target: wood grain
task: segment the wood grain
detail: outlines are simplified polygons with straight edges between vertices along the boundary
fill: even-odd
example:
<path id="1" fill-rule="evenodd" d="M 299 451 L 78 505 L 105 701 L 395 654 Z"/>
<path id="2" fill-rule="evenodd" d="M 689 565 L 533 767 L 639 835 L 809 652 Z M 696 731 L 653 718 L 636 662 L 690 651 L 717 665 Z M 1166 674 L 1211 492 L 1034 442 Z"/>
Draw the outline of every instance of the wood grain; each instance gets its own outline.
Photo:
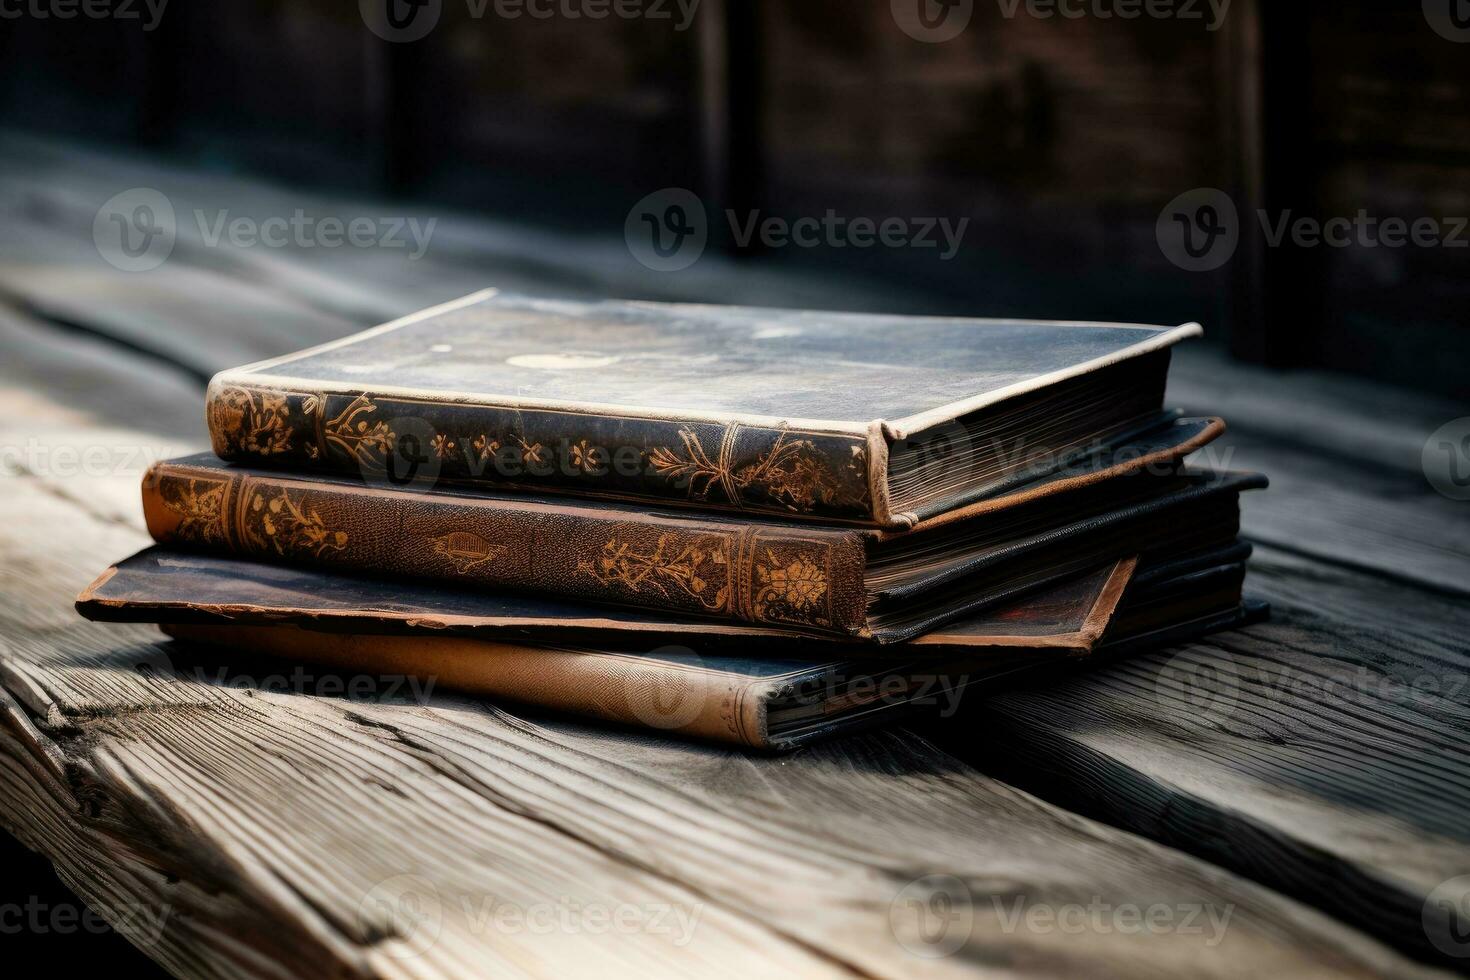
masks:
<path id="1" fill-rule="evenodd" d="M 100 554 L 122 554 L 144 542 L 135 517 L 115 519 L 81 508 L 64 474 L 20 471 L 6 477 L 7 520 L 0 524 L 0 693 L 0 816 L 7 830 L 53 859 L 66 882 L 169 970 L 181 975 L 440 975 L 603 971 L 612 975 L 739 974 L 777 970 L 802 975 L 957 975 L 998 968 L 1017 975 L 1234 975 L 1255 971 L 1326 976 L 1412 975 L 1412 965 L 1313 910 L 1188 856 L 1059 810 L 992 780 L 903 731 L 849 739 L 786 758 L 761 757 L 581 725 L 439 694 L 405 702 L 374 679 L 376 698 L 323 697 L 318 682 L 277 685 L 288 665 L 210 660 L 158 640 L 149 629 L 104 627 L 75 618 L 68 600 L 93 575 Z M 1156 905 L 1180 928 L 1140 933 L 1125 919 L 1063 933 L 1045 916 Z M 633 923 L 626 931 L 599 933 L 581 919 L 546 930 L 515 918 L 575 905 Z M 939 887 L 955 892 L 959 918 L 926 917 L 941 945 L 926 944 L 918 916 Z M 67 438 L 107 442 L 119 435 L 83 426 Z M 125 473 L 102 499 L 119 499 L 136 485 Z"/>
<path id="2" fill-rule="evenodd" d="M 1181 359 L 1180 400 L 1235 416 L 1233 465 L 1267 468 L 1277 487 L 1246 502 L 1246 529 L 1270 543 L 1250 584 L 1285 611 L 1277 623 L 1180 650 L 1180 668 L 1212 665 L 1233 697 L 1222 701 L 1199 670 L 1159 696 L 1160 657 L 996 703 L 989 722 L 942 731 L 943 748 L 903 731 L 855 737 L 776 760 L 586 726 L 454 697 L 345 699 L 321 682 L 272 685 L 290 666 L 243 658 L 224 664 L 140 630 L 83 623 L 69 600 L 101 567 L 143 543 L 136 485 L 148 456 L 193 449 L 202 436 L 197 379 L 222 359 L 277 353 L 491 283 L 570 295 L 670 296 L 669 286 L 624 263 L 620 243 L 518 237 L 517 229 L 474 220 L 452 225 L 420 265 L 373 254 L 205 248 L 185 237 L 163 275 L 122 276 L 99 262 L 89 234 L 97 203 L 126 186 L 166 185 L 183 207 L 236 207 L 264 215 L 320 199 L 9 140 L 0 156 L 0 198 L 20 209 L 15 226 L 0 230 L 0 285 L 44 318 L 0 306 L 0 427 L 7 518 L 0 525 L 0 822 L 53 860 L 69 885 L 99 908 L 167 913 L 159 936 L 133 928 L 130 938 L 177 975 L 546 973 L 594 969 L 620 976 L 784 970 L 801 975 L 1413 975 L 1423 969 L 1358 930 L 1427 957 L 1415 904 L 1439 878 L 1465 871 L 1465 700 L 1312 697 L 1336 671 L 1386 677 L 1411 669 L 1442 680 L 1465 668 L 1466 518 L 1426 487 L 1412 455 L 1445 407 L 1382 391 Z M 736 278 L 717 261 L 680 285 L 700 298 L 781 302 L 830 307 L 888 303 L 780 276 Z M 1127 903 L 1202 913 L 1202 932 L 1027 927 L 1011 917 Z M 496 927 L 493 912 L 561 907 L 563 898 L 631 913 L 644 927 L 624 933 Z M 691 943 L 648 925 L 650 908 L 698 915 Z M 959 918 L 919 917 L 926 904 L 941 886 L 957 890 Z M 60 465 L 57 446 L 103 453 L 101 470 Z M 948 923 L 930 937 L 960 940 L 953 954 L 932 958 L 916 927 Z M 1213 946 L 1209 912 L 1229 922 Z M 1304 694 L 1274 681 L 1306 678 Z M 1000 779 L 1066 804 L 1045 803 Z"/>
<path id="3" fill-rule="evenodd" d="M 152 640 L 145 629 L 111 629 L 75 620 L 63 600 L 87 575 L 97 546 L 125 549 L 138 541 L 134 529 L 95 522 L 24 478 L 14 478 L 11 521 L 0 532 L 4 553 L 36 555 L 35 529 L 48 529 L 46 557 L 2 570 L 4 638 L 3 818 L 7 828 L 57 861 L 65 880 L 99 908 L 141 907 L 167 919 L 150 953 L 181 974 L 338 973 L 385 975 L 542 974 L 595 969 L 617 975 L 733 975 L 775 969 L 803 975 L 959 975 L 989 967 L 1030 975 L 1138 976 L 1276 974 L 1338 976 L 1411 975 L 1411 965 L 1308 908 L 1177 852 L 1068 814 L 986 777 L 902 731 L 844 740 L 781 760 L 578 725 L 442 695 L 408 705 L 276 691 L 265 674 L 286 666 L 237 662 L 223 684 L 208 662 Z M 1009 916 L 1132 905 L 1198 921 L 1198 931 L 1134 931 L 1108 917 L 1081 933 L 1006 924 Z M 906 900 L 932 894 L 928 875 L 950 875 L 962 915 L 937 934 L 959 948 L 932 960 Z M 629 916 L 633 929 L 599 935 L 580 920 L 543 930 L 492 916 L 573 906 Z"/>
<path id="4" fill-rule="evenodd" d="M 953 734 L 974 747 L 970 761 L 1062 803 L 1194 853 L 1297 895 L 1417 955 L 1462 966 L 1436 949 L 1421 919 L 1429 894 L 1445 880 L 1470 872 L 1470 706 L 1470 613 L 1463 602 L 1262 547 L 1252 562 L 1251 591 L 1273 603 L 1273 622 L 1076 677 L 1070 682 L 998 695 L 975 712 L 976 726 Z"/>

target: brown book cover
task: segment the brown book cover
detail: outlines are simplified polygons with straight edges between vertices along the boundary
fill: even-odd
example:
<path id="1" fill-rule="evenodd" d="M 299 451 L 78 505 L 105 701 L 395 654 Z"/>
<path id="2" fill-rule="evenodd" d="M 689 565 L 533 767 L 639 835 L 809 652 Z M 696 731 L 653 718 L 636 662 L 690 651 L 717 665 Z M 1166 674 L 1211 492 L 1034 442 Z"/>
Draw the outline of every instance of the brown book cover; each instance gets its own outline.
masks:
<path id="1" fill-rule="evenodd" d="M 77 610 L 93 621 L 225 625 L 291 625 L 322 632 L 456 636 L 502 642 L 610 644 L 648 648 L 674 643 L 747 650 L 755 640 L 763 652 L 788 657 L 823 646 L 842 650 L 845 657 L 883 657 L 891 647 L 846 642 L 834 637 L 802 637 L 754 624 L 720 623 L 629 608 L 606 607 L 508 591 L 454 589 L 426 581 L 394 580 L 311 567 L 251 561 L 154 545 L 109 568 L 77 598 Z M 974 647 L 1017 646 L 1089 653 L 1108 626 L 1124 587 L 1136 578 L 1178 577 L 1201 570 L 1241 565 L 1250 550 L 1239 543 L 1134 571 L 1137 559 L 1132 557 L 1092 569 L 1015 601 L 970 616 L 908 642 L 912 654 L 936 657 L 959 655 Z"/>
<path id="2" fill-rule="evenodd" d="M 209 549 L 259 559 L 320 564 L 349 570 L 431 579 L 468 587 L 525 590 L 550 596 L 655 609 L 668 613 L 742 622 L 799 632 L 894 642 L 909 639 L 982 607 L 1132 553 L 1193 550 L 1233 539 L 1238 525 L 1238 492 L 1265 483 L 1260 477 L 1182 472 L 1170 477 L 1140 476 L 1102 481 L 1072 493 L 1039 497 L 994 514 L 903 532 L 754 520 L 731 515 L 652 511 L 626 505 L 438 490 L 411 492 L 344 478 L 333 479 L 228 466 L 208 454 L 155 465 L 144 481 L 144 512 L 150 532 L 160 543 Z"/>
<path id="3" fill-rule="evenodd" d="M 437 479 L 541 494 L 560 493 L 898 528 L 1006 494 L 1067 469 L 1072 460 L 1170 425 L 1163 399 L 1171 345 L 1200 333 L 1200 327 L 891 316 L 635 302 L 584 303 L 511 296 L 489 290 L 326 345 L 220 373 L 208 387 L 207 419 L 215 451 L 226 460 L 312 472 Z"/>
<path id="4" fill-rule="evenodd" d="M 606 721 L 766 749 L 789 749 L 818 738 L 892 720 L 914 710 L 943 714 L 958 710 L 962 693 L 1025 673 L 1061 667 L 1092 655 L 1112 657 L 1234 625 L 1264 614 L 1258 605 L 1242 606 L 1240 590 L 1244 567 L 1238 554 L 1216 553 L 1152 568 L 1150 575 L 1137 576 L 1133 559 L 1115 563 L 967 621 L 958 629 L 927 635 L 924 642 L 884 648 L 884 657 L 861 656 L 865 648 L 842 644 L 762 644 L 761 657 L 706 637 L 651 647 L 628 643 L 633 634 L 608 633 L 585 644 L 530 642 L 500 623 L 467 632 L 409 626 L 408 632 L 364 630 L 371 618 L 358 617 L 356 631 L 336 631 L 334 621 L 306 617 L 274 618 L 259 611 L 173 622 L 154 581 L 122 582 L 123 589 L 151 596 L 151 603 L 133 601 L 126 608 L 134 617 L 161 615 L 165 632 L 180 640 L 232 649 L 250 659 L 235 668 L 256 671 L 260 654 L 357 674 L 369 672 L 408 676 L 456 691 L 510 700 Z M 82 602 L 94 608 L 102 593 L 119 591 L 104 583 Z M 473 618 L 474 599 L 462 596 L 461 619 Z M 111 581 L 136 575 L 124 566 Z M 297 605 L 312 605 L 312 595 L 296 596 Z M 334 576 L 312 571 L 325 586 Z M 202 661 L 218 673 L 218 657 Z M 253 596 L 243 588 L 236 599 Z"/>

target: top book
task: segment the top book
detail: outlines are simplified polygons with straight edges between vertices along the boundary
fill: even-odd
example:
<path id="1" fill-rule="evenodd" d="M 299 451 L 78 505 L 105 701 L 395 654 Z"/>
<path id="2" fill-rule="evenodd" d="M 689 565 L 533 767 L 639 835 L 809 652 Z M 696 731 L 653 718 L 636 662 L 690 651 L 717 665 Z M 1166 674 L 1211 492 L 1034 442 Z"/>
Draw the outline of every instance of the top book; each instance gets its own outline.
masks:
<path id="1" fill-rule="evenodd" d="M 587 303 L 511 296 L 488 290 L 325 345 L 220 373 L 209 386 L 207 417 L 214 449 L 221 458 L 309 471 L 358 473 L 367 480 L 409 486 L 431 480 L 785 516 L 901 529 L 1046 485 L 1097 479 L 1097 467 L 1074 473 L 1078 460 L 1144 439 L 1157 450 L 1174 421 L 1161 407 L 1172 344 L 1202 332 L 1196 323 L 1173 328 L 1120 324 L 892 316 L 638 302 Z"/>

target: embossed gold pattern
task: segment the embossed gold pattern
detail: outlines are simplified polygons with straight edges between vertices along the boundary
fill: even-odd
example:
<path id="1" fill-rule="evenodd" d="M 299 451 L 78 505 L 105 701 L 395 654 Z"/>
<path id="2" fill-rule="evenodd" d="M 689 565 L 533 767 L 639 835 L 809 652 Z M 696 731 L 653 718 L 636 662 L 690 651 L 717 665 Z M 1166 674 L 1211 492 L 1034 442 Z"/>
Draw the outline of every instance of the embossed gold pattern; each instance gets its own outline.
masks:
<path id="1" fill-rule="evenodd" d="M 459 573 L 463 574 L 476 567 L 493 561 L 505 553 L 507 549 L 503 546 L 494 544 L 470 532 L 458 531 L 430 539 L 434 552 L 444 556 L 454 565 Z"/>
<path id="2" fill-rule="evenodd" d="M 186 539 L 205 544 L 225 544 L 225 516 L 224 505 L 228 486 L 225 482 L 203 481 L 191 479 L 186 481 L 164 480 L 160 487 L 160 494 L 165 507 L 180 517 L 177 534 Z"/>
<path id="3" fill-rule="evenodd" d="M 281 392 L 248 390 L 240 387 L 227 387 L 209 401 L 209 427 L 215 441 L 215 449 L 226 456 L 241 452 L 269 456 L 285 452 L 291 448 L 291 430 L 287 395 Z"/>
<path id="4" fill-rule="evenodd" d="M 619 586 L 638 596 L 646 590 L 666 597 L 677 591 L 694 599 L 708 610 L 723 610 L 729 597 L 729 577 L 730 556 L 728 539 L 720 536 L 701 537 L 692 542 L 680 542 L 674 535 L 659 535 L 653 551 L 641 550 L 615 536 L 608 540 L 596 562 L 579 562 L 577 572 L 588 574 L 605 586 Z"/>
<path id="5" fill-rule="evenodd" d="M 724 432 L 717 456 L 712 458 L 703 446 L 697 433 L 686 428 L 679 431 L 684 453 L 667 447 L 654 448 L 648 458 L 655 472 L 667 480 L 687 482 L 690 499 L 704 501 L 717 485 L 728 503 L 743 508 L 751 491 L 765 495 L 792 511 L 810 512 L 819 505 L 826 506 L 846 502 L 843 488 L 811 440 L 792 439 L 789 433 L 781 432 L 771 447 L 754 462 L 737 468 L 732 459 L 735 440 L 740 426 L 731 425 Z M 849 466 L 865 475 L 866 453 L 855 446 Z"/>
<path id="6" fill-rule="evenodd" d="M 304 505 L 298 492 L 294 500 L 290 492 L 279 489 L 274 491 L 252 491 L 242 516 L 242 530 L 247 541 L 259 550 L 271 549 L 281 556 L 299 556 L 305 554 L 320 558 L 329 552 L 343 550 L 349 541 L 346 531 L 329 529 L 317 511 Z"/>
<path id="7" fill-rule="evenodd" d="M 323 439 L 329 447 L 337 449 L 360 463 L 378 465 L 393 446 L 394 434 L 388 422 L 368 417 L 377 412 L 377 407 L 366 394 L 357 397 L 337 416 L 323 423 Z"/>
<path id="8" fill-rule="evenodd" d="M 825 572 L 805 554 L 798 556 L 794 561 L 784 564 L 768 549 L 764 562 L 755 566 L 755 581 L 757 588 L 754 601 L 754 610 L 758 618 L 767 619 L 767 611 L 775 602 L 802 616 L 808 616 L 826 594 L 828 587 Z"/>

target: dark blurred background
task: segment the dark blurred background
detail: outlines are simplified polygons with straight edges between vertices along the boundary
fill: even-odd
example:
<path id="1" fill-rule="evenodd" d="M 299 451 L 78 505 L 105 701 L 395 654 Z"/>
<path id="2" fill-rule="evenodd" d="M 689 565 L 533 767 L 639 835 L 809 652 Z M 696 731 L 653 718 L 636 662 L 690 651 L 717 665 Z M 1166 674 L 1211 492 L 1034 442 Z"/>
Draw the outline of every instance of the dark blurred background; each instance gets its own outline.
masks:
<path id="1" fill-rule="evenodd" d="M 546 228 L 619 236 L 633 202 L 667 186 L 693 189 L 711 213 L 711 248 L 745 264 L 853 280 L 891 310 L 1167 322 L 1198 320 L 1237 357 L 1271 365 L 1328 367 L 1463 397 L 1470 332 L 1466 320 L 1470 234 L 1455 218 L 1470 214 L 1470 19 L 1464 0 L 1216 0 L 1178 0 L 1125 20 L 1131 0 L 787 0 L 645 0 L 639 16 L 592 16 L 600 0 L 545 0 L 548 17 L 462 0 L 393 0 L 399 17 L 434 21 L 423 38 L 393 42 L 364 27 L 371 5 L 337 0 L 174 0 L 149 29 L 115 19 L 10 17 L 0 20 L 0 125 L 199 168 L 366 198 L 389 198 Z M 960 252 L 945 261 L 933 249 L 740 246 L 720 215 L 727 208 L 741 215 L 969 218 Z M 1198 188 L 1220 188 L 1240 210 L 1239 247 L 1219 268 L 1191 272 L 1171 260 L 1155 231 L 1171 202 Z M 1440 245 L 1270 246 L 1255 215 L 1264 209 L 1269 220 L 1368 216 L 1436 221 Z M 946 19 L 965 18 L 962 31 L 939 41 L 914 36 Z"/>

